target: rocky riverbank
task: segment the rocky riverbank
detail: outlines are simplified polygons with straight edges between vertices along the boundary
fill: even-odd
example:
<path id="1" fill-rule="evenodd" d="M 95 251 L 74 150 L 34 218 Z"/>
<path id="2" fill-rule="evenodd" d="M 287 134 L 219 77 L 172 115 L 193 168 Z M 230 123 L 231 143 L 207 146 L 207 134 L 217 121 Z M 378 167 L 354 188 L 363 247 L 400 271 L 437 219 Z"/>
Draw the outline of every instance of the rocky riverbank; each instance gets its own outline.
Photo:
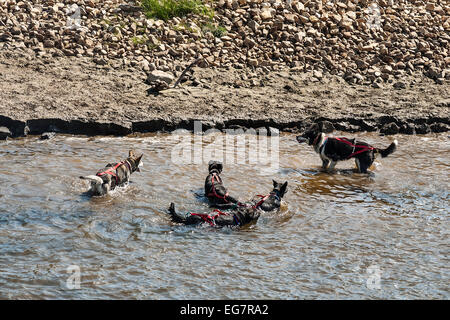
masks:
<path id="1" fill-rule="evenodd" d="M 199 66 L 217 68 L 258 69 L 265 73 L 291 68 L 310 73 L 310 77 L 314 82 L 329 74 L 341 77 L 350 83 L 359 83 L 377 87 L 383 84 L 394 85 L 404 78 L 416 73 L 427 76 L 441 84 L 450 78 L 450 7 L 447 0 L 422 1 L 418 0 L 345 0 L 329 1 L 233 0 L 203 1 L 214 10 L 214 17 L 189 14 L 184 17 L 176 17 L 166 21 L 147 17 L 140 5 L 140 1 L 108 0 L 55 1 L 41 0 L 28 1 L 2 0 L 0 4 L 0 47 L 29 49 L 30 53 L 41 58 L 68 56 L 89 57 L 97 64 L 121 68 L 133 67 L 148 72 L 159 70 L 177 75 L 188 64 L 196 59 L 201 59 Z"/>
<path id="2" fill-rule="evenodd" d="M 261 74 L 239 70 L 223 70 L 194 67 L 187 80 L 179 87 L 154 93 L 146 82 L 147 73 L 96 65 L 88 58 L 67 57 L 43 59 L 32 59 L 25 53 L 0 51 L 0 102 L 0 127 L 5 127 L 3 136 L 19 136 L 49 132 L 96 135 L 125 135 L 136 132 L 170 131 L 177 128 L 193 129 L 194 120 L 202 120 L 204 130 L 214 126 L 220 129 L 242 127 L 274 127 L 288 131 L 298 131 L 314 121 L 329 121 L 335 129 L 354 132 L 359 131 L 378 131 L 386 134 L 405 133 L 447 132 L 450 124 L 450 106 L 449 85 L 436 85 L 432 79 L 413 77 L 405 80 L 405 88 L 376 88 L 360 85 L 350 85 L 338 76 L 326 76 L 319 82 L 311 82 L 308 74 L 292 71 L 281 71 Z"/>
<path id="3" fill-rule="evenodd" d="M 450 6 L 444 1 L 303 1 L 221 0 L 207 3 L 216 12 L 213 18 L 191 14 L 166 21 L 146 17 L 138 2 L 84 0 L 80 1 L 24 1 L 2 0 L 0 4 L 0 125 L 0 137 L 39 134 L 48 131 L 83 134 L 125 134 L 193 127 L 194 120 L 202 120 L 205 129 L 214 126 L 218 128 L 271 126 L 290 131 L 300 130 L 313 121 L 328 121 L 326 126 L 347 131 L 379 131 L 385 134 L 443 132 L 449 129 L 450 82 L 449 57 Z M 184 69 L 194 61 L 198 62 L 181 80 L 178 88 L 172 88 Z"/>

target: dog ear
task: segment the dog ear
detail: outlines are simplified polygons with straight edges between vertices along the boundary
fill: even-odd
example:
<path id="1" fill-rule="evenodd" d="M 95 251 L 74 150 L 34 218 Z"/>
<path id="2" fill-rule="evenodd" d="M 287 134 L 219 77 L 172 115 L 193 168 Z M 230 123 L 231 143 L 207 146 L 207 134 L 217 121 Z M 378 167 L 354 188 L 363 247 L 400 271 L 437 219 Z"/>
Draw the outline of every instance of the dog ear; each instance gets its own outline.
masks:
<path id="1" fill-rule="evenodd" d="M 216 161 L 210 160 L 208 163 L 208 171 L 209 173 L 212 169 L 215 162 Z"/>
<path id="2" fill-rule="evenodd" d="M 308 130 L 308 131 L 319 132 L 320 130 L 320 128 L 318 123 L 313 123 Z"/>
<path id="3" fill-rule="evenodd" d="M 278 185 L 278 181 L 277 183 L 274 179 L 273 181 L 272 179 L 274 188 L 276 188 Z"/>
<path id="4" fill-rule="evenodd" d="M 221 173 L 223 169 L 223 165 L 222 163 L 218 161 L 210 160 L 208 164 L 208 169 L 209 173 L 212 169 L 216 169 Z"/>
<path id="5" fill-rule="evenodd" d="M 129 157 L 132 158 L 136 155 L 135 154 L 133 150 L 129 150 Z"/>
<path id="6" fill-rule="evenodd" d="M 283 196 L 287 191 L 288 182 L 287 181 L 281 186 L 280 191 L 281 195 Z"/>
<path id="7" fill-rule="evenodd" d="M 140 168 L 141 164 L 141 159 L 143 155 L 142 153 L 141 155 L 134 160 L 135 166 L 136 166 L 136 170 L 137 172 L 141 172 Z"/>
<path id="8" fill-rule="evenodd" d="M 134 162 L 135 160 L 135 163 L 136 167 L 139 168 L 139 165 L 141 161 L 143 155 L 142 153 L 139 157 L 135 158 Z"/>

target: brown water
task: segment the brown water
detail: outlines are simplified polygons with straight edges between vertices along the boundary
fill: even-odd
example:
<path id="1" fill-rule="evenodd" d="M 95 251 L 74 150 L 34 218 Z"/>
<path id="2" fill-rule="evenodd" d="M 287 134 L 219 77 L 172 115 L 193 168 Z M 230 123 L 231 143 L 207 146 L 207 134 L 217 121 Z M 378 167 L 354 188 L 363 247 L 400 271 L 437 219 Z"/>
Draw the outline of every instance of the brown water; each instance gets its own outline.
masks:
<path id="1" fill-rule="evenodd" d="M 206 165 L 178 165 L 171 162 L 170 153 L 175 142 L 166 135 L 153 135 L 119 138 L 58 136 L 49 142 L 30 138 L 0 142 L 0 298 L 17 299 L 110 299 L 351 299 L 411 299 L 422 298 L 449 299 L 449 195 L 450 141 L 447 135 L 397 136 L 400 148 L 390 157 L 377 160 L 373 176 L 351 174 L 344 170 L 355 167 L 352 161 L 339 163 L 335 174 L 319 173 L 319 159 L 309 146 L 297 144 L 293 135 L 283 134 L 280 140 L 280 169 L 273 175 L 263 172 L 258 165 L 226 164 L 222 176 L 231 193 L 245 200 L 256 194 L 266 194 L 271 190 L 272 178 L 290 183 L 280 213 L 264 214 L 254 226 L 239 230 L 174 225 L 170 222 L 165 212 L 170 202 L 176 202 L 179 210 L 207 210 L 206 204 L 195 195 L 201 193 L 207 172 Z M 107 163 L 121 160 L 131 146 L 144 154 L 143 172 L 134 174 L 129 186 L 103 198 L 90 198 L 83 194 L 88 188 L 87 182 L 78 179 L 78 175 L 94 173 Z M 67 287 L 68 269 L 72 264 L 80 268 L 80 289 L 71 290 Z M 388 146 L 390 139 L 372 134 L 357 135 L 376 146 Z"/>

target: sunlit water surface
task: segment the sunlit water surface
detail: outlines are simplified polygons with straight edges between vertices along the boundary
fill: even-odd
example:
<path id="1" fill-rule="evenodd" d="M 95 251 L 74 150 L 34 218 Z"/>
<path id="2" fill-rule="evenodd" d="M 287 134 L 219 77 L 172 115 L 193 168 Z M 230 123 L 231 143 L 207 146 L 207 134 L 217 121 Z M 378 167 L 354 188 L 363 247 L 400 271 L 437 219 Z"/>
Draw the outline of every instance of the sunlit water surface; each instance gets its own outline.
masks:
<path id="1" fill-rule="evenodd" d="M 91 138 L 60 135 L 47 142 L 34 137 L 0 142 L 0 298 L 15 299 L 333 299 L 449 299 L 449 139 L 447 135 L 397 136 L 400 148 L 386 159 L 377 159 L 371 176 L 349 173 L 354 166 L 353 160 L 339 163 L 334 174 L 319 172 L 320 159 L 309 146 L 297 144 L 294 135 L 282 134 L 279 143 L 279 169 L 272 173 L 266 170 L 267 165 L 226 163 L 222 177 L 231 194 L 248 201 L 256 194 L 267 194 L 272 188 L 272 179 L 290 182 L 280 213 L 264 213 L 255 226 L 239 230 L 184 226 L 171 223 L 166 213 L 169 202 L 175 202 L 180 211 L 208 212 L 208 208 L 201 195 L 207 171 L 207 164 L 175 164 L 171 155 L 178 141 L 169 135 L 155 134 L 142 136 L 116 138 L 106 137 Z M 142 172 L 133 174 L 130 185 L 105 197 L 91 198 L 86 195 L 88 182 L 78 179 L 80 175 L 93 174 L 108 163 L 123 160 L 130 148 L 144 153 Z M 386 147 L 392 138 L 360 133 L 359 137 L 376 146 Z M 80 269 L 80 289 L 71 289 L 75 283 L 70 265 Z M 247 150 L 247 158 L 256 156 Z"/>

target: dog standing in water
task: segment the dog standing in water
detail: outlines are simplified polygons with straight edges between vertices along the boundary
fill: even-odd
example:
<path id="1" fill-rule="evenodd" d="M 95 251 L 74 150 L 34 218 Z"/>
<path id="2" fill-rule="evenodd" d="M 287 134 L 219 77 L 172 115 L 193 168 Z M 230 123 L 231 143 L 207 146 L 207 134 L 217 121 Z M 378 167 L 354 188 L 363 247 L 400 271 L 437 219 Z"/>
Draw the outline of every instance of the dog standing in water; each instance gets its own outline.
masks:
<path id="1" fill-rule="evenodd" d="M 90 193 L 95 196 L 101 196 L 106 195 L 110 191 L 114 190 L 117 186 L 121 186 L 128 182 L 132 173 L 136 171 L 140 172 L 139 168 L 142 164 L 141 160 L 143 155 L 137 156 L 135 155 L 134 151 L 130 150 L 129 155 L 127 159 L 121 162 L 113 164 L 109 164 L 104 168 L 98 171 L 96 175 L 80 176 L 80 179 L 90 180 L 91 184 Z"/>
<path id="2" fill-rule="evenodd" d="M 320 155 L 322 162 L 322 168 L 331 171 L 335 166 L 337 162 L 354 158 L 357 168 L 360 173 L 367 173 L 368 168 L 370 167 L 379 153 L 384 158 L 391 154 L 395 151 L 398 144 L 397 139 L 385 149 L 376 148 L 365 142 L 359 141 L 355 141 L 355 139 L 328 137 L 322 132 L 320 130 L 318 124 L 313 124 L 306 132 L 296 138 L 299 143 L 306 142 L 314 148 L 315 152 Z"/>

